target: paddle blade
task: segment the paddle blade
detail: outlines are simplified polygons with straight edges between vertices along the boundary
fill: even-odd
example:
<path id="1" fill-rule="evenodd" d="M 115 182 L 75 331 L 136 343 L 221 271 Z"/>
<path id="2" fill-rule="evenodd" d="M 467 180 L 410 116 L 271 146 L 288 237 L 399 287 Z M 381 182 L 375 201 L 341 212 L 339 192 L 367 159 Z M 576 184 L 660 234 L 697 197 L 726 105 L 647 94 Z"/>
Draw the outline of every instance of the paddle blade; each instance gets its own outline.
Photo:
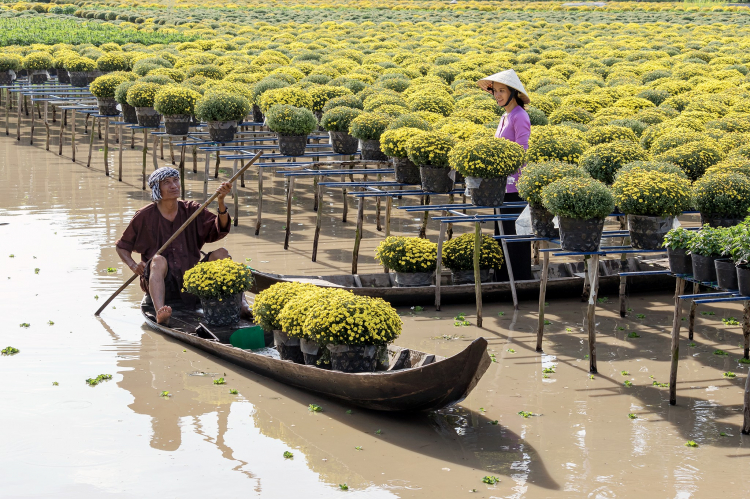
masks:
<path id="1" fill-rule="evenodd" d="M 263 329 L 259 326 L 254 326 L 252 327 L 239 329 L 232 334 L 230 338 L 230 344 L 235 347 L 243 349 L 251 350 L 265 348 L 265 338 Z"/>

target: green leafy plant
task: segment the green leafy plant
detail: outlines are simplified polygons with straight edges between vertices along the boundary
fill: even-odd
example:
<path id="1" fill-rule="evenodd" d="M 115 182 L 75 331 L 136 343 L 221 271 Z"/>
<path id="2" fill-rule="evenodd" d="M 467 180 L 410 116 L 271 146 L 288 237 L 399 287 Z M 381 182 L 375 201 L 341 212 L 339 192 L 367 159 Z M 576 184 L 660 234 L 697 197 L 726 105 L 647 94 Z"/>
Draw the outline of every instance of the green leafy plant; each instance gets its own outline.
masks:
<path id="1" fill-rule="evenodd" d="M 172 396 L 170 392 L 168 391 L 163 391 L 160 393 L 160 397 L 168 398 Z"/>
<path id="2" fill-rule="evenodd" d="M 585 151 L 581 157 L 580 161 L 580 165 L 587 170 L 592 177 L 607 184 L 611 184 L 614 180 L 615 173 L 625 164 L 633 161 L 644 160 L 648 159 L 648 153 L 642 149 L 639 145 L 629 140 L 619 140 L 617 141 L 600 144 Z"/>
<path id="3" fill-rule="evenodd" d="M 713 228 L 706 224 L 693 236 L 688 245 L 688 250 L 693 254 L 708 256 L 720 256 L 724 250 L 723 232 L 721 228 Z"/>
<path id="4" fill-rule="evenodd" d="M 345 483 L 343 484 L 339 484 L 339 489 L 345 491 L 349 489 L 349 487 Z"/>
<path id="5" fill-rule="evenodd" d="M 621 370 L 621 375 L 624 376 L 628 376 L 631 374 L 628 371 L 624 370 L 622 372 Z"/>
<path id="6" fill-rule="evenodd" d="M 296 136 L 302 135 L 306 136 L 314 130 L 317 125 L 317 121 L 312 112 L 308 109 L 286 105 L 279 104 L 272 107 L 266 114 L 266 121 L 269 129 L 281 135 Z"/>
<path id="7" fill-rule="evenodd" d="M 108 72 L 115 71 L 128 71 L 130 68 L 130 64 L 127 58 L 119 52 L 109 52 L 97 59 L 96 63 L 99 70 Z"/>
<path id="8" fill-rule="evenodd" d="M 520 196 L 534 206 L 538 207 L 542 207 L 542 189 L 551 183 L 566 177 L 587 177 L 590 175 L 586 171 L 579 166 L 558 161 L 546 161 L 548 162 L 529 163 L 521 170 L 521 174 L 516 185 Z"/>
<path id="9" fill-rule="evenodd" d="M 59 386 L 59 383 L 55 381 L 53 381 L 52 384 L 54 386 Z"/>
<path id="10" fill-rule="evenodd" d="M 740 325 L 739 321 L 737 320 L 733 317 L 730 317 L 726 318 L 722 318 L 722 322 L 726 325 L 732 326 L 736 326 Z"/>
<path id="11" fill-rule="evenodd" d="M 482 478 L 482 483 L 488 484 L 490 485 L 494 485 L 500 482 L 500 481 L 501 480 L 494 476 L 486 476 Z"/>
<path id="12" fill-rule="evenodd" d="M 542 372 L 548 374 L 556 373 L 554 365 L 553 367 L 543 368 Z"/>
<path id="13" fill-rule="evenodd" d="M 11 346 L 9 346 L 0 351 L 2 355 L 6 355 L 6 356 L 10 355 L 14 355 L 20 352 L 20 350 Z"/>
<path id="14" fill-rule="evenodd" d="M 90 386 L 95 386 L 103 382 L 103 381 L 110 380 L 112 379 L 112 375 L 108 374 L 101 374 L 94 378 L 90 378 L 86 379 L 86 383 Z"/>
<path id="15" fill-rule="evenodd" d="M 322 412 L 322 410 L 323 410 L 321 406 L 314 404 L 309 404 L 308 409 L 311 412 Z"/>
<path id="16" fill-rule="evenodd" d="M 292 459 L 294 454 L 288 451 L 284 451 L 283 455 L 284 459 Z"/>
<path id="17" fill-rule="evenodd" d="M 120 84 L 126 81 L 131 81 L 122 74 L 114 73 L 97 77 L 90 85 L 90 91 L 96 98 L 114 98 L 116 90 Z"/>
<path id="18" fill-rule="evenodd" d="M 28 323 L 22 323 L 21 322 L 20 327 L 25 328 L 29 328 L 30 326 L 30 324 Z"/>
<path id="19" fill-rule="evenodd" d="M 526 419 L 535 415 L 534 413 L 525 411 L 519 411 L 517 414 L 521 416 Z"/>
<path id="20" fill-rule="evenodd" d="M 656 381 L 653 381 L 652 386 L 656 386 L 658 387 L 665 388 L 669 387 L 669 383 L 664 383 Z"/>
<path id="21" fill-rule="evenodd" d="M 48 53 L 39 51 L 37 52 L 31 52 L 23 58 L 22 63 L 23 68 L 29 70 L 45 70 L 53 67 L 53 59 Z M 94 62 L 94 68 L 96 67 Z"/>
<path id="22" fill-rule="evenodd" d="M 730 371 L 726 372 L 722 375 L 726 378 L 735 378 L 736 376 L 736 374 Z"/>
<path id="23" fill-rule="evenodd" d="M 13 71 L 19 71 L 22 66 L 22 59 L 18 56 L 14 54 L 0 54 L 0 72 Z"/>
<path id="24" fill-rule="evenodd" d="M 97 65 L 95 61 L 89 58 L 83 57 L 72 57 L 65 60 L 65 69 L 71 72 L 92 72 L 97 70 Z M 46 67 L 51 67 L 51 60 L 50 65 Z"/>
<path id="25" fill-rule="evenodd" d="M 627 337 L 630 338 L 640 338 L 640 336 L 637 332 L 633 331 L 629 333 L 628 333 Z"/>
<path id="26" fill-rule="evenodd" d="M 682 227 L 678 227 L 670 230 L 666 235 L 664 239 L 664 246 L 673 249 L 671 250 L 688 249 L 691 241 L 697 232 L 688 230 Z"/>
<path id="27" fill-rule="evenodd" d="M 722 159 L 723 155 L 718 145 L 712 141 L 696 141 L 687 143 L 655 156 L 653 159 L 657 161 L 673 163 L 683 169 L 691 181 L 695 181 L 701 177 L 709 167 L 717 163 Z"/>
<path id="28" fill-rule="evenodd" d="M 728 354 L 728 353 L 720 349 L 718 349 L 714 351 L 713 354 L 719 356 L 727 356 Z"/>
<path id="29" fill-rule="evenodd" d="M 385 130 L 380 137 L 381 151 L 386 155 L 390 157 L 401 158 L 405 158 L 409 155 L 406 149 L 406 143 L 413 137 L 424 132 L 424 130 L 407 127 L 389 129 Z"/>
<path id="30" fill-rule="evenodd" d="M 694 441 L 690 440 L 685 443 L 685 446 L 692 447 L 698 447 L 698 444 Z"/>
<path id="31" fill-rule="evenodd" d="M 638 418 L 638 416 L 632 413 L 629 413 L 628 416 L 629 419 L 633 420 Z"/>
<path id="32" fill-rule="evenodd" d="M 195 105 L 195 116 L 202 121 L 211 122 L 220 122 L 241 121 L 248 115 L 251 109 L 250 101 L 245 97 L 241 95 L 236 95 L 219 92 L 208 91 L 204 95 Z"/>
<path id="33" fill-rule="evenodd" d="M 127 100 L 127 93 L 130 88 L 137 83 L 134 81 L 125 81 L 118 85 L 118 86 L 115 90 L 114 97 L 117 102 L 124 105 L 128 105 Z"/>
<path id="34" fill-rule="evenodd" d="M 222 385 L 226 384 L 224 377 L 220 377 L 220 378 L 213 380 L 213 384 L 216 385 Z"/>
<path id="35" fill-rule="evenodd" d="M 625 386 L 628 387 L 632 387 L 633 385 L 631 381 L 627 380 L 625 380 L 624 383 Z"/>
<path id="36" fill-rule="evenodd" d="M 432 272 L 436 269 L 437 245 L 426 239 L 414 237 L 399 237 L 389 236 L 379 244 L 375 251 L 376 259 L 382 264 L 396 272 L 406 272 L 410 273 L 419 272 Z"/>
<path id="37" fill-rule="evenodd" d="M 613 196 L 609 189 L 602 183 L 592 178 L 580 177 L 568 177 L 555 181 L 542 189 L 542 202 L 544 207 L 552 213 L 558 216 L 580 219 L 603 219 L 611 213 L 615 205 Z"/>
<path id="38" fill-rule="evenodd" d="M 474 256 L 475 238 L 474 234 L 468 233 L 461 236 L 457 237 L 445 242 L 443 246 L 442 262 L 445 266 L 453 271 L 473 270 L 474 266 Z M 502 250 L 497 241 L 493 238 L 486 235 L 482 235 L 482 241 L 479 264 L 480 269 L 496 268 L 502 265 L 504 261 Z"/>
<path id="39" fill-rule="evenodd" d="M 189 89 L 189 88 L 176 85 L 168 85 L 161 88 L 156 94 L 154 100 L 154 108 L 157 112 L 166 116 L 189 115 L 193 116 L 196 102 L 202 97 L 199 93 Z"/>
<path id="40" fill-rule="evenodd" d="M 238 390 L 234 389 L 230 389 L 229 392 L 230 394 L 234 395 L 238 395 Z"/>
<path id="41" fill-rule="evenodd" d="M 276 105 L 287 105 L 299 108 L 304 108 L 309 110 L 313 110 L 313 100 L 310 95 L 303 89 L 295 87 L 286 87 L 282 88 L 269 90 L 262 95 L 259 101 L 259 107 L 263 113 L 267 113 L 270 108 Z"/>

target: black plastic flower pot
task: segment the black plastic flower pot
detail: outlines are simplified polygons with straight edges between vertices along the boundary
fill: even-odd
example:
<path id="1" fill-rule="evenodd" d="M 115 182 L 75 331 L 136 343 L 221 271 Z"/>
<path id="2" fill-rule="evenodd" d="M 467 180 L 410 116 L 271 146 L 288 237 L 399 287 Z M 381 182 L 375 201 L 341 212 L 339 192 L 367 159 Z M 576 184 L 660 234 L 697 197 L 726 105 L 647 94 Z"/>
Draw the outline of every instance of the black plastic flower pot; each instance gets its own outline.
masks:
<path id="1" fill-rule="evenodd" d="M 238 121 L 210 121 L 208 124 L 208 130 L 211 140 L 218 143 L 225 143 L 230 142 L 234 139 L 238 126 Z"/>
<path id="2" fill-rule="evenodd" d="M 378 360 L 378 347 L 374 346 L 334 345 L 327 345 L 331 358 L 331 369 L 349 373 L 359 373 L 374 372 L 377 366 Z"/>
<path id="3" fill-rule="evenodd" d="M 214 298 L 201 298 L 201 304 L 206 322 L 209 326 L 226 326 L 238 323 L 240 319 L 242 293 L 235 293 L 237 294 L 222 297 L 222 299 Z"/>
<path id="4" fill-rule="evenodd" d="M 380 146 L 380 140 L 361 140 L 361 156 L 363 160 L 374 161 L 387 161 L 388 157 L 381 151 Z"/>
<path id="5" fill-rule="evenodd" d="M 313 341 L 302 338 L 300 340 L 300 349 L 303 355 L 304 363 L 306 365 L 310 365 L 324 369 L 330 369 L 330 363 L 319 362 L 323 358 L 324 348 L 325 348 Z"/>
<path id="6" fill-rule="evenodd" d="M 554 226 L 554 215 L 543 207 L 539 206 L 540 207 L 529 204 L 530 211 L 531 225 L 534 235 L 538 237 L 559 239 L 559 229 Z"/>
<path id="7" fill-rule="evenodd" d="M 31 84 L 41 84 L 46 83 L 48 79 L 48 75 L 47 71 L 33 71 L 29 78 Z"/>
<path id="8" fill-rule="evenodd" d="M 259 107 L 259 106 L 254 104 L 252 108 L 252 113 L 253 121 L 257 123 L 263 123 L 264 121 L 264 117 Z"/>
<path id="9" fill-rule="evenodd" d="M 285 332 L 278 330 L 274 330 L 273 333 L 275 346 L 282 360 L 289 360 L 296 363 L 301 364 L 305 363 L 304 355 L 301 349 L 299 338 L 290 338 Z"/>
<path id="10" fill-rule="evenodd" d="M 58 82 L 62 84 L 70 84 L 70 76 L 67 70 L 61 69 L 60 68 L 57 72 Z"/>
<path id="11" fill-rule="evenodd" d="M 428 286 L 432 285 L 432 280 L 433 272 L 395 272 L 395 282 L 398 287 L 411 287 Z"/>
<path id="12" fill-rule="evenodd" d="M 446 167 L 435 167 L 428 165 L 423 165 L 419 167 L 422 190 L 429 192 L 442 193 L 449 193 L 453 188 L 453 180 L 449 177 L 450 169 Z"/>
<path id="13" fill-rule="evenodd" d="M 328 131 L 328 133 L 333 152 L 337 154 L 348 155 L 353 155 L 357 152 L 359 144 L 359 140 L 345 132 Z"/>
<path id="14" fill-rule="evenodd" d="M 696 254 L 692 254 L 692 262 L 693 278 L 701 282 L 716 282 L 717 278 L 716 269 L 714 262 L 718 257 L 709 255 L 709 256 Z"/>
<path id="15" fill-rule="evenodd" d="M 463 270 L 459 271 L 451 271 L 453 285 L 470 284 L 474 284 L 475 282 L 474 270 Z M 491 278 L 490 273 L 490 269 L 480 269 L 480 281 L 484 283 L 485 282 L 489 282 Z"/>
<path id="16" fill-rule="evenodd" d="M 11 85 L 13 81 L 13 76 L 11 72 L 9 71 L 4 71 L 0 72 L 0 85 Z"/>
<path id="17" fill-rule="evenodd" d="M 120 104 L 122 111 L 123 117 L 123 121 L 128 124 L 137 124 L 138 120 L 136 111 L 135 107 L 128 105 L 130 104 L 124 103 L 126 104 Z"/>
<path id="18" fill-rule="evenodd" d="M 724 290 L 738 290 L 738 281 L 736 268 L 733 261 L 729 258 L 717 258 L 714 262 L 717 278 L 717 282 L 719 287 Z"/>
<path id="19" fill-rule="evenodd" d="M 137 120 L 139 126 L 146 127 L 156 128 L 160 126 L 162 115 L 155 111 L 154 107 L 135 107 L 136 112 Z"/>
<path id="20" fill-rule="evenodd" d="M 97 98 L 97 105 L 99 110 L 99 114 L 105 116 L 117 116 L 121 113 L 117 108 L 117 101 L 113 98 Z"/>
<path id="21" fill-rule="evenodd" d="M 70 84 L 74 87 L 81 88 L 88 87 L 89 83 L 88 73 L 83 71 L 69 71 L 69 80 Z"/>
<path id="22" fill-rule="evenodd" d="M 192 124 L 192 116 L 188 115 L 176 115 L 168 116 L 164 115 L 165 132 L 170 135 L 183 136 L 187 135 Z"/>
<path id="23" fill-rule="evenodd" d="M 690 275 L 693 273 L 692 258 L 685 248 L 675 249 L 668 247 L 667 251 L 670 270 L 673 274 L 680 275 Z"/>
<path id="24" fill-rule="evenodd" d="M 742 266 L 738 266 L 736 269 L 738 284 L 738 288 L 741 295 L 746 296 L 750 296 L 750 268 Z"/>
<path id="25" fill-rule="evenodd" d="M 284 156 L 289 156 L 298 157 L 304 155 L 307 143 L 307 135 L 285 135 L 277 134 L 278 138 L 278 145 L 280 154 Z"/>
<path id="26" fill-rule="evenodd" d="M 483 178 L 467 177 L 465 181 L 467 186 L 466 190 L 471 199 L 473 204 L 477 206 L 494 207 L 498 207 L 502 205 L 504 200 L 507 184 L 507 177 L 489 178 Z"/>
<path id="27" fill-rule="evenodd" d="M 736 225 L 743 221 L 745 217 L 730 216 L 726 215 L 708 214 L 701 213 L 700 216 L 701 222 L 701 226 L 707 224 L 711 227 L 715 228 L 724 227 L 731 227 Z"/>
<path id="28" fill-rule="evenodd" d="M 669 231 L 673 226 L 674 220 L 674 216 L 655 216 L 627 215 L 629 233 L 632 247 L 638 249 L 654 250 L 663 248 L 664 238 Z"/>
<path id="29" fill-rule="evenodd" d="M 559 217 L 559 222 L 561 246 L 563 250 L 574 252 L 593 252 L 598 251 L 604 226 L 604 219 L 586 219 L 586 220 L 563 217 Z"/>
<path id="30" fill-rule="evenodd" d="M 391 160 L 394 166 L 394 170 L 396 182 L 410 184 L 421 184 L 420 170 L 418 166 L 417 166 L 407 158 L 392 157 Z"/>

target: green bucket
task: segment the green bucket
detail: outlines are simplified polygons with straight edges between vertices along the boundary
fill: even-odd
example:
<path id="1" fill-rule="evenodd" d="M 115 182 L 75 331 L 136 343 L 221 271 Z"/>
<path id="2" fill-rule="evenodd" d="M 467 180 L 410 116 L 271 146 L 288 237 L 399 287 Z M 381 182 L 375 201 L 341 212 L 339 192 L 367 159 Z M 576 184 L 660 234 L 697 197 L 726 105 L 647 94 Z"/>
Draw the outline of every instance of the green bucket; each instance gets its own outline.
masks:
<path id="1" fill-rule="evenodd" d="M 230 338 L 230 344 L 235 347 L 248 350 L 252 350 L 265 348 L 265 338 L 263 329 L 259 326 L 250 327 L 239 329 L 232 334 Z"/>

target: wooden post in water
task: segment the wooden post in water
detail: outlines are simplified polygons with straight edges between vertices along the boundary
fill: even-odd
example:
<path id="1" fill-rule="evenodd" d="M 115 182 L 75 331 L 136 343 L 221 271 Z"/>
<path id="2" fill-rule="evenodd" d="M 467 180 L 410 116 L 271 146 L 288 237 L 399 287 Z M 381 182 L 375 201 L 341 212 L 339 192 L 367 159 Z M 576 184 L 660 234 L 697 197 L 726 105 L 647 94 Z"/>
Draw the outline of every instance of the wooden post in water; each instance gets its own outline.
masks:
<path id="1" fill-rule="evenodd" d="M 542 252 L 542 268 L 540 282 L 539 305 L 539 311 L 537 331 L 537 338 L 536 351 L 541 353 L 542 349 L 543 335 L 544 333 L 546 290 L 548 278 L 549 260 L 549 252 Z M 539 249 L 547 249 L 549 245 L 547 241 L 539 241 Z"/>
<path id="2" fill-rule="evenodd" d="M 284 250 L 288 250 L 291 230 L 291 222 L 292 204 L 294 188 L 294 176 L 288 176 L 288 183 L 286 209 L 286 224 L 285 231 Z"/>
<path id="3" fill-rule="evenodd" d="M 91 163 L 92 153 L 93 150 L 94 136 L 96 132 L 96 125 L 97 119 L 94 115 L 92 118 L 92 124 L 91 128 L 89 150 L 88 154 L 87 167 L 90 167 Z"/>
<path id="4" fill-rule="evenodd" d="M 44 106 L 44 123 L 46 130 L 46 150 L 49 151 L 50 141 L 50 126 L 48 118 L 48 101 L 45 101 Z"/>
<path id="5" fill-rule="evenodd" d="M 154 169 L 155 171 L 159 168 L 158 164 L 157 153 L 158 149 L 159 137 L 158 135 L 154 135 L 154 142 L 152 150 L 152 158 Z"/>
<path id="6" fill-rule="evenodd" d="M 355 242 L 353 251 L 352 266 L 352 274 L 357 274 L 358 256 L 363 229 L 365 197 L 360 197 L 358 205 L 355 235 Z"/>
<path id="7" fill-rule="evenodd" d="M 750 373 L 746 379 L 744 394 L 743 420 L 742 433 L 748 435 L 746 434 L 750 434 Z"/>
<path id="8" fill-rule="evenodd" d="M 58 155 L 61 156 L 63 151 L 64 133 L 66 122 L 67 109 L 65 109 L 62 114 L 61 121 L 61 123 L 59 135 L 59 148 Z"/>
<path id="9" fill-rule="evenodd" d="M 262 217 L 263 195 L 263 169 L 259 164 L 258 169 L 258 194 L 257 211 L 257 215 L 255 231 L 255 235 L 259 235 L 262 223 Z"/>
<path id="10" fill-rule="evenodd" d="M 480 260 L 482 241 L 481 222 L 475 222 L 475 232 L 473 261 L 475 285 L 476 315 L 477 315 L 476 323 L 477 327 L 481 328 L 483 323 L 482 310 L 482 286 L 481 279 Z"/>
<path id="11" fill-rule="evenodd" d="M 76 154 L 76 118 L 75 109 L 71 109 L 71 157 L 73 162 L 75 162 Z"/>
<path id="12" fill-rule="evenodd" d="M 124 145 L 123 142 L 123 128 L 122 124 L 117 126 L 118 134 L 118 181 L 122 182 L 122 154 Z"/>
<path id="13" fill-rule="evenodd" d="M 109 165 L 108 161 L 109 145 L 109 118 L 105 118 L 104 129 L 105 127 L 104 138 L 104 156 L 105 176 L 109 176 Z"/>
<path id="14" fill-rule="evenodd" d="M 6 107 L 5 111 L 6 123 L 5 130 L 6 136 L 9 136 L 9 116 L 12 102 L 10 89 L 6 89 Z"/>
<path id="15" fill-rule="evenodd" d="M 427 225 L 429 218 L 429 212 L 424 210 L 423 217 L 421 227 L 419 233 L 419 238 L 426 238 L 426 233 Z M 422 197 L 422 205 L 430 205 L 430 197 L 431 196 L 427 195 Z"/>
<path id="16" fill-rule="evenodd" d="M 312 262 L 315 262 L 317 258 L 317 252 L 319 241 L 322 219 L 323 204 L 322 202 L 322 186 L 318 184 L 316 185 L 317 195 L 318 199 L 321 199 L 321 201 L 318 207 L 316 214 L 316 225 L 314 235 L 313 247 L 312 258 Z"/>
<path id="17" fill-rule="evenodd" d="M 750 301 L 745 301 L 744 304 L 743 321 L 743 325 L 742 323 L 744 341 L 743 348 L 743 359 L 750 359 Z"/>
<path id="18" fill-rule="evenodd" d="M 197 146 L 193 144 L 192 149 L 193 169 L 193 173 L 197 174 L 198 171 L 197 166 Z M 244 177 L 244 172 L 243 175 Z"/>
<path id="19" fill-rule="evenodd" d="M 627 276 L 620 276 L 619 293 L 620 317 L 626 317 L 627 305 L 626 293 L 627 287 Z M 626 254 L 622 252 L 620 262 L 620 272 L 625 272 L 628 268 L 628 262 Z"/>
<path id="20" fill-rule="evenodd" d="M 599 254 L 594 254 L 590 259 L 588 272 L 590 276 L 591 287 L 589 295 L 587 311 L 587 321 L 589 348 L 590 372 L 597 373 L 596 354 L 596 321 L 595 316 L 598 290 L 599 268 Z"/>
<path id="21" fill-rule="evenodd" d="M 382 231 L 381 218 L 381 197 L 378 196 L 376 199 L 376 230 L 378 231 Z M 377 181 L 381 181 L 382 179 L 382 174 L 377 174 Z"/>
<path id="22" fill-rule="evenodd" d="M 584 255 L 584 278 L 583 289 L 581 297 L 581 301 L 587 302 L 590 295 L 591 284 L 589 270 L 589 263 L 590 255 Z"/>
<path id="23" fill-rule="evenodd" d="M 346 187 L 342 187 L 343 206 L 342 217 L 342 222 L 345 223 L 347 222 L 348 210 L 348 202 L 347 191 Z M 341 182 L 346 182 L 346 175 L 341 175 Z"/>
<path id="24" fill-rule="evenodd" d="M 17 141 L 20 141 L 21 135 L 20 129 L 21 127 L 23 107 L 23 96 L 21 90 L 18 93 L 18 110 L 17 114 L 18 116 L 17 120 L 16 135 Z"/>
<path id="25" fill-rule="evenodd" d="M 511 292 L 514 306 L 514 310 L 518 310 L 519 306 L 513 270 L 509 255 L 507 243 L 504 238 L 500 240 L 508 275 L 511 288 Z M 497 225 L 497 228 L 499 235 L 504 236 L 504 228 L 501 220 Z M 500 215 L 500 208 L 495 208 L 493 211 L 495 215 Z"/>
<path id="26" fill-rule="evenodd" d="M 31 121 L 30 130 L 30 145 L 33 145 L 34 138 L 35 124 L 35 115 L 33 107 L 33 101 L 32 103 Z"/>
<path id="27" fill-rule="evenodd" d="M 681 321 L 681 302 L 680 295 L 684 294 L 685 283 L 684 279 L 677 277 L 674 299 L 674 312 L 671 339 L 671 360 L 669 390 L 670 405 L 676 405 L 676 396 L 677 372 L 679 357 L 679 340 Z"/>
<path id="28" fill-rule="evenodd" d="M 695 315 L 696 315 L 697 307 L 698 306 L 694 299 L 691 302 L 691 306 L 689 316 L 689 320 L 688 339 L 692 340 L 694 335 Z M 698 294 L 700 290 L 700 284 L 694 281 L 693 286 L 693 294 Z"/>
<path id="29" fill-rule="evenodd" d="M 148 146 L 147 148 L 148 142 L 148 128 L 143 127 L 143 139 L 142 162 L 142 190 L 146 191 L 146 183 L 147 179 L 146 174 L 146 169 Z"/>
<path id="30" fill-rule="evenodd" d="M 234 221 L 233 223 L 235 227 L 238 226 L 239 212 L 239 204 L 238 187 L 236 181 L 232 185 L 232 189 L 234 208 Z M 233 179 L 237 171 L 237 167 L 238 161 L 236 158 L 233 162 L 232 173 L 232 177 Z"/>
<path id="31" fill-rule="evenodd" d="M 441 294 L 442 260 L 442 251 L 443 243 L 446 237 L 447 225 L 446 223 L 440 222 L 440 228 L 437 246 L 436 268 L 435 273 L 435 303 L 436 311 L 440 311 L 441 305 Z M 447 216 L 447 211 L 443 210 L 442 216 Z"/>

